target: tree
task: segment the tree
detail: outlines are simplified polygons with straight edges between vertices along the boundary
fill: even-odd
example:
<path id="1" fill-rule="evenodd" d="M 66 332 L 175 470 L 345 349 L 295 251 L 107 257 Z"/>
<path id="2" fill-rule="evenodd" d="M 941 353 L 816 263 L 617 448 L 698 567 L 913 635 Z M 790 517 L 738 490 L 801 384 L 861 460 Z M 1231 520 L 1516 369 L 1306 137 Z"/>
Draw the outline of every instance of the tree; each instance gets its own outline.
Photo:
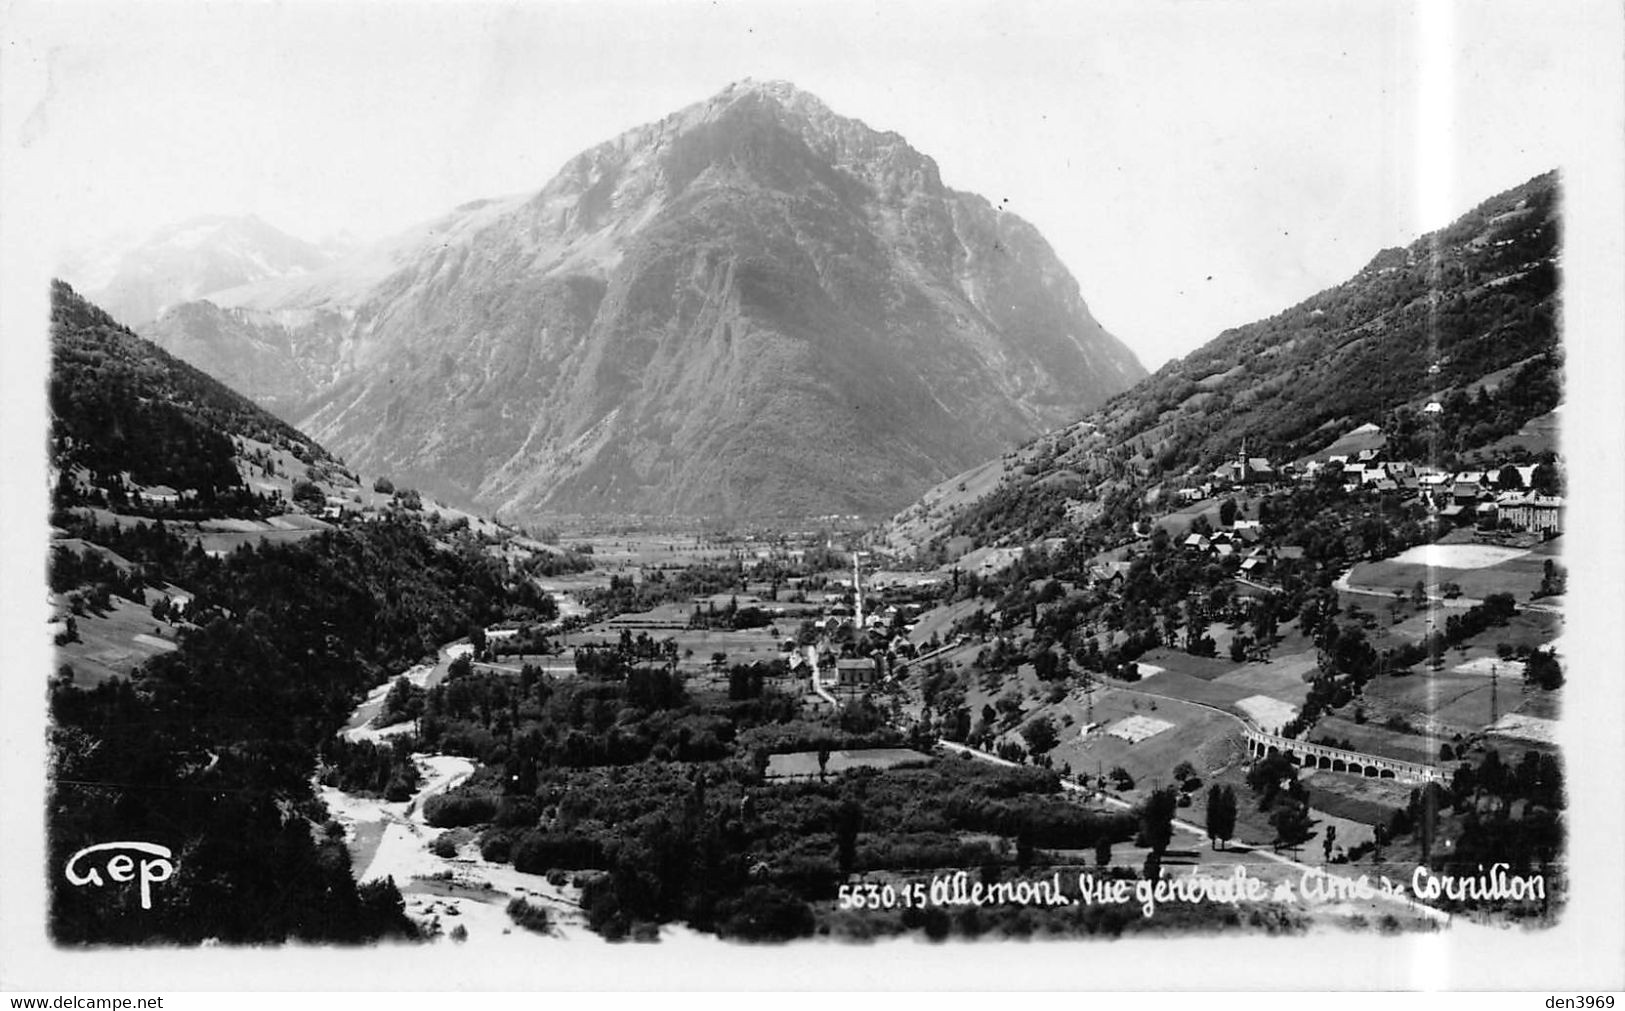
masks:
<path id="1" fill-rule="evenodd" d="M 1248 637 L 1238 632 L 1233 635 L 1230 646 L 1230 657 L 1232 662 L 1241 663 L 1246 661 L 1249 643 Z"/>
<path id="2" fill-rule="evenodd" d="M 1502 490 L 1519 490 L 1523 488 L 1523 481 L 1517 468 L 1510 463 L 1501 468 L 1497 476 L 1498 487 Z"/>
<path id="3" fill-rule="evenodd" d="M 1323 842 L 1323 849 L 1324 861 L 1330 863 L 1332 854 L 1335 843 L 1336 833 L 1336 829 L 1335 825 L 1328 825 L 1326 831 Z"/>
<path id="4" fill-rule="evenodd" d="M 1530 486 L 1538 494 L 1552 496 L 1562 494 L 1562 481 L 1560 473 L 1552 463 L 1543 462 L 1534 469 Z"/>
<path id="5" fill-rule="evenodd" d="M 1140 844 L 1146 846 L 1155 854 L 1159 855 L 1166 850 L 1172 839 L 1172 824 L 1178 805 L 1178 790 L 1171 786 L 1153 791 L 1143 804 L 1141 810 L 1141 821 Z"/>
<path id="6" fill-rule="evenodd" d="M 1216 827 L 1218 838 L 1221 844 L 1227 844 L 1234 835 L 1238 812 L 1238 802 L 1233 788 L 1227 785 L 1223 789 L 1222 797 L 1223 805 L 1221 809 L 1221 816 Z"/>
<path id="7" fill-rule="evenodd" d="M 381 724 L 386 726 L 418 717 L 422 711 L 424 700 L 424 690 L 414 684 L 403 674 L 394 681 L 384 700 L 381 716 Z"/>
<path id="8" fill-rule="evenodd" d="M 1035 756 L 1044 754 L 1056 746 L 1058 742 L 1058 735 L 1054 725 L 1047 715 L 1027 724 L 1021 732 L 1031 754 Z"/>
<path id="9" fill-rule="evenodd" d="M 1566 591 L 1566 570 L 1556 564 L 1553 559 L 1547 558 L 1543 566 L 1543 578 L 1535 596 L 1541 597 L 1557 595 L 1563 595 Z"/>
<path id="10" fill-rule="evenodd" d="M 1104 868 L 1110 865 L 1112 857 L 1112 841 L 1109 835 L 1103 832 L 1096 840 L 1094 847 L 1094 854 L 1096 866 L 1100 868 Z"/>
<path id="11" fill-rule="evenodd" d="M 828 745 L 820 745 L 817 754 L 817 758 L 820 770 L 820 779 L 822 780 L 826 777 L 827 767 L 831 753 Z"/>
<path id="12" fill-rule="evenodd" d="M 1552 690 L 1561 686 L 1564 681 L 1563 672 L 1553 650 L 1535 650 L 1525 663 L 1524 677 L 1527 682 L 1546 690 Z"/>
<path id="13" fill-rule="evenodd" d="M 295 503 L 311 508 L 321 508 L 325 503 L 325 496 L 318 485 L 308 479 L 296 479 L 292 486 L 292 498 Z"/>
<path id="14" fill-rule="evenodd" d="M 1048 649 L 1043 649 L 1034 654 L 1032 658 L 1036 676 L 1042 681 L 1053 681 L 1066 675 L 1065 665 Z"/>
<path id="15" fill-rule="evenodd" d="M 1226 842 L 1232 837 L 1237 813 L 1237 804 L 1234 792 L 1230 787 L 1214 784 L 1208 791 L 1206 813 L 1206 829 L 1211 845 L 1216 847 L 1218 842 Z"/>
<path id="16" fill-rule="evenodd" d="M 1277 849 L 1284 847 L 1295 850 L 1311 833 L 1313 822 L 1307 804 L 1293 797 L 1287 797 L 1274 811 L 1271 816 L 1271 823 L 1277 831 L 1273 846 Z"/>
<path id="17" fill-rule="evenodd" d="M 379 494 L 393 495 L 395 491 L 395 487 L 392 482 L 388 477 L 380 476 L 375 481 L 373 485 L 373 490 Z"/>
<path id="18" fill-rule="evenodd" d="M 1220 525 L 1224 527 L 1232 527 L 1235 521 L 1239 510 L 1238 505 L 1234 498 L 1226 498 L 1221 504 L 1219 512 Z"/>

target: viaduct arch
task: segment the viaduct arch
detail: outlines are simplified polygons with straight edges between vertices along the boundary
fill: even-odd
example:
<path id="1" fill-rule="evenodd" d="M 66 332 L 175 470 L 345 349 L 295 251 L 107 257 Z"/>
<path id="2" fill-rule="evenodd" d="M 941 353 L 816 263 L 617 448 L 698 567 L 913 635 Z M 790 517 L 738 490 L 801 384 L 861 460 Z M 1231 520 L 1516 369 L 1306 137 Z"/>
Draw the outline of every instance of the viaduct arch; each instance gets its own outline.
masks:
<path id="1" fill-rule="evenodd" d="M 1445 782 L 1446 776 L 1437 766 L 1388 758 L 1311 743 L 1266 733 L 1243 721 L 1250 755 L 1255 758 L 1263 758 L 1276 754 L 1283 754 L 1304 768 L 1321 769 L 1373 778 L 1391 779 L 1407 783 Z"/>

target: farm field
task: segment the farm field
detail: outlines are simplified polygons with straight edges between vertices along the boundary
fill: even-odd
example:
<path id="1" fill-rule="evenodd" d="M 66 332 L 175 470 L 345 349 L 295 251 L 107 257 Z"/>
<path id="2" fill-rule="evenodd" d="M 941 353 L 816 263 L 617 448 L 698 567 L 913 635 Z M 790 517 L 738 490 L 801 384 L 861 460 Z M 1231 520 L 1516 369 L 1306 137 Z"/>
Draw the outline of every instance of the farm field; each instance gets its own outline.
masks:
<path id="1" fill-rule="evenodd" d="M 1030 664 L 1021 664 L 1014 674 L 1007 673 L 997 679 L 995 690 L 989 691 L 987 679 L 972 676 L 966 691 L 966 705 L 973 714 L 978 714 L 984 705 L 994 705 L 999 697 L 1013 691 L 1024 701 L 1024 718 L 1040 705 L 1037 699 L 1042 697 L 1045 687 Z M 942 659 L 951 666 L 966 666 L 972 663 L 978 652 L 986 647 L 974 640 L 964 647 L 941 654 Z"/>
<path id="2" fill-rule="evenodd" d="M 828 776 L 856 768 L 889 768 L 904 764 L 930 762 L 932 757 L 920 752 L 901 748 L 831 750 L 825 771 Z M 769 778 L 804 778 L 817 777 L 820 773 L 817 752 L 810 751 L 770 755 L 767 774 Z"/>
<path id="3" fill-rule="evenodd" d="M 601 589 L 609 586 L 611 573 L 594 570 L 589 572 L 564 574 L 538 578 L 538 584 L 544 591 L 555 594 L 568 594 L 579 593 L 586 590 Z"/>
<path id="4" fill-rule="evenodd" d="M 229 553 L 244 544 L 276 544 L 296 542 L 313 536 L 326 528 L 325 523 L 323 528 L 291 529 L 269 529 L 249 532 L 219 531 L 198 531 L 197 540 L 205 551 Z M 185 536 L 185 532 L 170 526 L 172 530 Z"/>
<path id="5" fill-rule="evenodd" d="M 1208 498 L 1187 505 L 1180 509 L 1160 517 L 1155 522 L 1156 527 L 1167 531 L 1171 537 L 1181 538 L 1185 536 L 1189 528 L 1198 516 L 1206 515 L 1211 526 L 1215 529 L 1219 529 L 1220 498 Z"/>
<path id="6" fill-rule="evenodd" d="M 1547 452 L 1557 452 L 1560 448 L 1560 433 L 1562 409 L 1561 404 L 1557 409 L 1531 419 L 1516 433 L 1489 444 L 1478 451 L 1476 455 L 1487 460 L 1503 459 L 1515 450 L 1522 449 L 1535 456 Z"/>
<path id="7" fill-rule="evenodd" d="M 1171 699 L 1201 703 L 1240 714 L 1241 710 L 1236 707 L 1237 702 L 1257 692 L 1219 682 L 1200 679 L 1173 669 L 1134 682 L 1133 688 L 1139 691 Z"/>
<path id="8" fill-rule="evenodd" d="M 1501 717 L 1494 725 L 1495 731 L 1486 737 L 1491 740 L 1508 742 L 1509 746 L 1527 750 L 1549 750 L 1557 743 L 1558 725 L 1556 721 L 1514 712 Z"/>
<path id="9" fill-rule="evenodd" d="M 1252 662 L 1238 666 L 1214 679 L 1216 683 L 1270 697 L 1293 706 L 1301 706 L 1308 693 L 1309 686 L 1307 678 L 1317 671 L 1317 659 L 1314 651 L 1284 655 L 1278 653 L 1266 662 Z"/>
<path id="10" fill-rule="evenodd" d="M 780 655 L 780 646 L 783 636 L 771 633 L 774 626 L 736 631 L 659 627 L 632 624 L 622 625 L 612 620 L 556 636 L 552 641 L 568 655 L 570 650 L 584 645 L 617 642 L 623 629 L 636 635 L 641 628 L 655 640 L 676 639 L 682 665 L 686 668 L 709 665 L 714 652 L 724 652 L 729 663 L 777 659 Z M 777 628 L 780 633 L 794 634 L 795 624 L 787 622 L 785 626 Z M 684 610 L 684 622 L 689 613 Z"/>
<path id="11" fill-rule="evenodd" d="M 1540 587 L 1545 560 L 1561 560 L 1561 539 L 1554 539 L 1525 550 L 1470 543 L 1440 543 L 1413 549 L 1395 558 L 1356 564 L 1347 579 L 1349 586 L 1388 591 L 1398 589 L 1408 593 L 1419 579 L 1432 594 L 1445 581 L 1460 585 L 1464 597 L 1477 600 L 1498 592 L 1511 592 L 1522 604 Z"/>
<path id="12" fill-rule="evenodd" d="M 1060 744 L 1049 754 L 1058 769 L 1065 765 L 1077 772 L 1094 775 L 1097 768 L 1107 772 L 1120 765 L 1135 779 L 1135 790 L 1124 796 L 1148 792 L 1183 760 L 1190 760 L 1202 775 L 1244 759 L 1239 722 L 1225 714 L 1168 699 L 1153 699 L 1116 689 L 1096 690 L 1092 719 L 1100 725 L 1086 737 L 1081 733 L 1089 718 L 1087 704 L 1075 695 L 1039 711 L 1050 716 L 1060 732 Z M 1171 725 L 1134 743 L 1107 732 L 1108 728 L 1135 717 L 1163 722 Z M 1073 722 L 1066 726 L 1068 715 Z"/>
<path id="13" fill-rule="evenodd" d="M 1222 648 L 1219 657 L 1198 657 L 1179 649 L 1171 649 L 1165 646 L 1148 651 L 1139 658 L 1142 676 L 1147 677 L 1157 673 L 1170 672 L 1206 681 L 1212 681 L 1233 670 L 1237 665 Z M 1222 626 L 1213 626 L 1212 633 L 1216 641 L 1223 632 Z M 1155 667 L 1156 671 L 1148 671 L 1147 666 Z M 1224 634 L 1227 642 L 1223 645 L 1228 646 L 1228 635 Z"/>
<path id="14" fill-rule="evenodd" d="M 1439 672 L 1420 672 L 1400 677 L 1376 677 L 1367 685 L 1361 705 L 1372 723 L 1381 723 L 1391 716 L 1399 716 L 1420 729 L 1429 729 L 1447 739 L 1457 732 L 1467 736 L 1488 725 L 1490 713 L 1490 679 L 1476 675 Z M 1513 679 L 1500 683 L 1497 693 L 1501 713 L 1515 711 L 1523 700 L 1518 683 Z"/>
<path id="15" fill-rule="evenodd" d="M 80 641 L 66 644 L 58 649 L 58 664 L 67 664 L 73 668 L 73 683 L 79 687 L 91 687 L 111 677 L 127 677 L 141 664 L 153 656 L 176 649 L 174 627 L 153 617 L 149 608 L 114 595 L 107 615 L 74 616 Z M 53 613 L 68 614 L 65 602 L 52 595 Z M 148 591 L 149 602 L 159 599 L 156 591 Z"/>
<path id="16" fill-rule="evenodd" d="M 1438 764 L 1440 737 L 1401 732 L 1370 722 L 1362 724 L 1337 716 L 1327 716 L 1319 720 L 1313 732 L 1308 735 L 1309 740 L 1319 742 L 1324 736 L 1340 742 L 1347 741 L 1350 749 L 1373 755 L 1426 764 Z"/>
<path id="17" fill-rule="evenodd" d="M 935 633 L 941 641 L 946 641 L 951 627 L 956 622 L 974 613 L 979 606 L 984 606 L 984 602 L 974 599 L 966 599 L 944 606 L 934 608 L 922 614 L 909 636 L 911 642 L 924 643 Z"/>
<path id="18" fill-rule="evenodd" d="M 571 548 L 590 544 L 595 565 L 600 569 L 622 571 L 628 568 L 657 567 L 683 567 L 695 564 L 731 561 L 742 553 L 752 554 L 756 545 L 726 544 L 713 542 L 693 534 L 669 533 L 575 533 L 565 532 L 558 537 L 559 546 Z"/>
<path id="19" fill-rule="evenodd" d="M 1549 692 L 1533 692 L 1525 696 L 1524 705 L 1517 711 L 1526 716 L 1550 720 L 1560 719 L 1562 715 L 1562 691 Z"/>
<path id="20" fill-rule="evenodd" d="M 1276 732 L 1286 724 L 1297 717 L 1300 708 L 1260 694 L 1240 699 L 1236 704 L 1256 725 L 1270 732 Z"/>
<path id="21" fill-rule="evenodd" d="M 1300 774 L 1300 779 L 1310 791 L 1311 806 L 1320 811 L 1369 826 L 1388 821 L 1394 812 L 1405 809 L 1413 786 L 1388 779 L 1372 778 L 1332 772 L 1328 770 L 1305 769 Z M 1364 836 L 1349 841 L 1354 844 L 1371 836 L 1368 830 Z M 1339 837 L 1343 836 L 1343 829 L 1339 827 Z"/>

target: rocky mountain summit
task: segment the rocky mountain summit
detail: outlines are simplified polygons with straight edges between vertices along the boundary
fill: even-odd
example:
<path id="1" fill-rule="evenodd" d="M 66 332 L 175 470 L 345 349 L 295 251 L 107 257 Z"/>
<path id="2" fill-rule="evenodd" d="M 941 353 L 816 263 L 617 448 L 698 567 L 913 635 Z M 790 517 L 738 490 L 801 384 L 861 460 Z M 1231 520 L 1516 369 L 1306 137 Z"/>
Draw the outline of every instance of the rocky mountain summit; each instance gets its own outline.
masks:
<path id="1" fill-rule="evenodd" d="M 353 463 L 464 502 L 519 517 L 567 511 L 750 517 L 889 512 L 947 476 L 1096 407 L 1146 374 L 1134 355 L 1093 320 L 1073 278 L 1031 224 L 942 183 L 936 164 L 894 133 L 877 132 L 788 84 L 747 82 L 574 156 L 538 194 L 470 203 L 421 228 L 317 271 L 242 287 L 172 311 L 148 331 L 165 347 L 210 347 L 217 360 L 238 347 L 259 357 L 244 388 Z"/>

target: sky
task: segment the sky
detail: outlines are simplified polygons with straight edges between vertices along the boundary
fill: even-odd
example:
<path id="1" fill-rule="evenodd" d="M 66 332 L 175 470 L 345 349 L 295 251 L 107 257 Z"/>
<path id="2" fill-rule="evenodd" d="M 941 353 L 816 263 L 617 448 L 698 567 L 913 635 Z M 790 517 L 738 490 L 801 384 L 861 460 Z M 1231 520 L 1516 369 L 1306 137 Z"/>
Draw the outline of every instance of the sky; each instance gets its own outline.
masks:
<path id="1" fill-rule="evenodd" d="M 253 214 L 301 238 L 380 237 L 472 199 L 538 190 L 574 153 L 748 78 L 788 80 L 877 129 L 894 130 L 937 162 L 946 185 L 981 194 L 1035 223 L 1074 275 L 1095 316 L 1153 368 L 1235 326 L 1275 313 L 1355 272 L 1381 248 L 1405 244 L 1489 196 L 1571 159 L 1585 140 L 1573 103 L 1596 70 L 1575 44 L 1614 24 L 1606 3 L 1223 2 L 1041 3 L 676 2 L 375 3 L 181 3 L 13 7 L 6 30 L 11 79 L 3 112 L 18 164 L 35 184 L 28 203 L 58 246 L 117 243 L 202 213 Z"/>

